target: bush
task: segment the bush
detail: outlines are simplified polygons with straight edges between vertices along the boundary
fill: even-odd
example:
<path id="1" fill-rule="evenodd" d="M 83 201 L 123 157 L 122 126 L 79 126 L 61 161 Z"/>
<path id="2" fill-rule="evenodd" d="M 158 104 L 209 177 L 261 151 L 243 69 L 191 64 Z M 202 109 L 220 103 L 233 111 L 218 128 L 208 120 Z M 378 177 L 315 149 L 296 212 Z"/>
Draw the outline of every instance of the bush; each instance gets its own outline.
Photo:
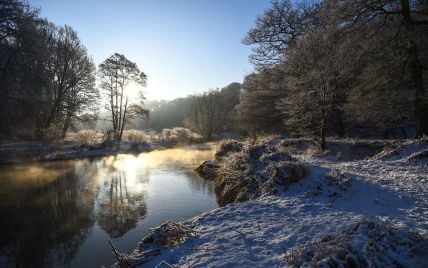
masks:
<path id="1" fill-rule="evenodd" d="M 105 145 L 111 145 L 113 141 L 113 138 L 114 134 L 112 129 L 108 129 L 108 130 L 103 131 L 102 136 L 102 144 Z"/>
<path id="2" fill-rule="evenodd" d="M 143 131 L 137 130 L 125 130 L 123 133 L 123 141 L 125 141 L 130 143 L 133 145 L 145 145 L 151 139 L 149 135 Z"/>
<path id="3" fill-rule="evenodd" d="M 103 134 L 99 132 L 91 130 L 80 130 L 79 132 L 75 133 L 68 133 L 65 139 L 65 141 L 67 141 L 72 143 L 78 146 L 94 146 L 100 144 L 102 140 L 103 136 Z"/>
<path id="4" fill-rule="evenodd" d="M 215 154 L 215 156 L 216 160 L 220 160 L 222 158 L 227 156 L 232 153 L 242 151 L 243 147 L 243 144 L 237 141 L 232 141 L 225 141 L 221 142 L 217 151 Z"/>
<path id="5" fill-rule="evenodd" d="M 301 164 L 293 160 L 291 156 L 285 152 L 277 150 L 281 148 L 278 138 L 267 138 L 256 141 L 250 141 L 243 143 L 232 141 L 228 141 L 221 144 L 217 152 L 215 161 L 206 161 L 200 166 L 196 170 L 202 177 L 215 179 L 215 191 L 217 195 L 219 205 L 223 206 L 229 203 L 243 202 L 264 195 L 274 194 L 280 190 L 286 190 L 291 184 L 296 182 L 305 177 L 308 173 L 307 168 Z"/>
<path id="6" fill-rule="evenodd" d="M 188 143 L 196 142 L 201 141 L 201 136 L 195 133 L 194 133 L 188 129 L 181 127 L 174 127 L 176 128 L 168 129 L 163 129 L 160 135 L 160 139 L 162 140 L 173 144 Z"/>

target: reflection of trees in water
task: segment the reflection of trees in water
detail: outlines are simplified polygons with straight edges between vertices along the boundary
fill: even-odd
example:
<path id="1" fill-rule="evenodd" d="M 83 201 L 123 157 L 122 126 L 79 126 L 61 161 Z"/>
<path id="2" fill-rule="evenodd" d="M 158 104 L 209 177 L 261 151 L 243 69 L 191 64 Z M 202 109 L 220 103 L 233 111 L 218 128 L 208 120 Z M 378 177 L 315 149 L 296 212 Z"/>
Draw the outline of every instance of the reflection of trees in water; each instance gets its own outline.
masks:
<path id="1" fill-rule="evenodd" d="M 5 254 L 7 260 L 5 264 L 0 262 L 0 266 L 31 267 L 51 266 L 55 262 L 68 263 L 74 256 L 78 248 L 82 244 L 94 223 L 93 211 L 96 193 L 92 180 L 97 169 L 95 164 L 88 161 L 79 161 L 78 165 L 73 161 L 59 162 L 43 167 L 47 171 L 43 174 L 57 176 L 47 179 L 39 174 L 31 179 L 32 174 L 26 174 L 30 177 L 24 181 L 25 185 L 14 185 L 14 181 L 7 185 L 12 189 L 16 188 L 21 190 L 10 192 L 4 191 L 0 196 L 0 214 L 3 218 L 0 222 L 0 254 Z M 3 180 L 14 180 L 13 173 L 9 174 L 0 173 Z M 49 172 L 53 170 L 60 172 Z"/>
<path id="2" fill-rule="evenodd" d="M 136 178 L 140 179 L 151 177 L 151 173 L 162 169 L 159 165 L 166 164 L 168 170 L 173 169 L 176 174 L 184 173 L 189 178 L 188 182 L 193 190 L 213 195 L 211 182 L 198 177 L 189 166 L 198 164 L 209 157 L 181 150 L 152 153 L 148 159 L 135 158 L 135 164 L 139 165 L 138 174 L 134 169 L 134 174 L 130 174 L 125 166 L 116 167 L 106 160 L 86 160 L 29 164 L 0 167 L 0 255 L 5 256 L 0 258 L 0 267 L 40 267 L 51 266 L 55 263 L 60 262 L 64 264 L 69 263 L 74 257 L 79 247 L 85 240 L 95 221 L 112 237 L 120 237 L 136 226 L 140 218 L 146 216 L 145 192 L 135 184 Z M 105 185 L 100 185 L 98 179 L 102 179 L 101 175 L 106 175 Z"/>
<path id="3" fill-rule="evenodd" d="M 108 175 L 108 180 L 104 183 L 105 192 L 105 196 L 100 202 L 97 218 L 99 226 L 113 238 L 117 238 L 122 236 L 131 229 L 135 228 L 140 218 L 145 217 L 147 210 L 145 202 L 145 195 L 143 191 L 138 192 L 134 191 L 129 191 L 127 181 L 126 171 L 114 168 Z"/>
<path id="4" fill-rule="evenodd" d="M 187 169 L 182 172 L 189 178 L 187 181 L 189 184 L 193 192 L 200 192 L 211 196 L 215 194 L 214 191 L 214 185 L 212 180 L 202 178 L 193 170 Z"/>

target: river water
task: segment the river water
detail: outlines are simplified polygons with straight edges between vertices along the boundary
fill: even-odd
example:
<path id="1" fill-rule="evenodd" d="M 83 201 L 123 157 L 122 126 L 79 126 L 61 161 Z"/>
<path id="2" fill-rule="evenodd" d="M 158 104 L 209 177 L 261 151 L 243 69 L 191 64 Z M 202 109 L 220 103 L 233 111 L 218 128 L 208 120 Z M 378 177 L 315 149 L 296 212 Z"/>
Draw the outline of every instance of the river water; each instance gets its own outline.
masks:
<path id="1" fill-rule="evenodd" d="M 103 264 L 107 267 L 115 261 L 108 243 L 109 238 L 113 241 L 119 251 L 130 252 L 150 229 L 169 219 L 174 220 L 186 219 L 217 207 L 217 204 L 212 182 L 199 177 L 193 170 L 200 162 L 212 158 L 214 153 L 214 145 L 206 144 L 173 149 L 154 151 L 137 155 L 123 154 L 99 158 L 6 165 L 0 166 L 0 267 L 99 267 Z"/>

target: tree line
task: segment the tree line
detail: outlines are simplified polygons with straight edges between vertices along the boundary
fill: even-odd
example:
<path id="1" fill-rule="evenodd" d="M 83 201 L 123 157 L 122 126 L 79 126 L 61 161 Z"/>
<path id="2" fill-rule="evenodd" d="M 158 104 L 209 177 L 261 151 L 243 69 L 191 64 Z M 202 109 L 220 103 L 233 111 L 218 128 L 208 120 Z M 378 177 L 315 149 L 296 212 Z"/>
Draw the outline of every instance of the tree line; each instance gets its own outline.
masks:
<path id="1" fill-rule="evenodd" d="M 420 137 L 428 135 L 428 101 L 426 89 L 428 52 L 428 5 L 426 1 L 396 0 L 330 0 L 310 2 L 300 2 L 285 0 L 273 0 L 270 7 L 256 19 L 254 28 L 250 29 L 243 40 L 244 44 L 252 46 L 253 52 L 250 58 L 255 67 L 255 72 L 246 76 L 233 94 L 220 96 L 223 90 L 214 90 L 168 102 L 157 103 L 152 109 L 152 115 L 158 119 L 145 126 L 150 128 L 163 123 L 172 126 L 184 125 L 208 138 L 225 131 L 234 131 L 249 135 L 276 133 L 296 136 L 317 137 L 324 149 L 326 136 L 351 137 Z"/>
<path id="2" fill-rule="evenodd" d="M 428 99 L 426 89 L 428 53 L 428 3 L 423 0 L 340 0 L 308 1 L 273 0 L 269 9 L 259 16 L 243 40 L 244 44 L 252 46 L 253 52 L 249 57 L 256 70 L 244 78 L 242 83 L 233 83 L 221 89 L 215 89 L 170 101 L 150 101 L 143 105 L 144 95 L 134 101 L 128 97 L 127 88 L 130 84 L 145 86 L 148 78 L 134 63 L 121 54 L 115 53 L 98 66 L 98 75 L 94 63 L 74 30 L 68 26 L 57 26 L 39 16 L 38 12 L 22 0 L 0 0 L 0 137 L 63 137 L 68 130 L 79 126 L 92 127 L 99 115 L 98 107 L 103 103 L 108 113 L 104 118 L 112 140 L 121 141 L 123 131 L 130 122 L 137 122 L 136 127 L 159 131 L 164 128 L 184 126 L 209 139 L 219 134 L 231 131 L 249 135 L 276 133 L 298 136 L 314 136 L 319 138 L 321 145 L 324 149 L 326 136 L 353 137 L 383 136 L 420 137 L 428 135 Z"/>
<path id="3" fill-rule="evenodd" d="M 307 135 L 314 135 L 320 138 L 321 147 L 325 148 L 325 135 L 348 136 L 369 136 L 399 128 L 405 137 L 409 129 L 414 129 L 414 137 L 421 137 L 428 134 L 428 101 L 426 89 L 428 52 L 428 1 L 418 0 L 328 0 L 313 3 L 284 0 L 272 1 L 272 6 L 256 19 L 254 28 L 249 31 L 242 43 L 253 46 L 253 53 L 250 58 L 257 71 L 246 77 L 243 84 L 243 90 L 237 110 L 238 121 L 246 125 L 248 130 L 254 132 L 285 132 L 296 136 Z"/>
<path id="4" fill-rule="evenodd" d="M 111 124 L 112 139 L 120 141 L 123 131 L 124 125 L 137 115 L 147 117 L 147 111 L 143 108 L 142 103 L 130 103 L 125 91 L 128 84 L 132 82 L 142 86 L 146 83 L 147 77 L 144 73 L 140 72 L 136 64 L 130 61 L 123 55 L 116 53 L 104 61 L 99 67 L 100 86 L 96 87 L 96 66 L 78 36 L 76 31 L 69 26 L 57 26 L 45 19 L 41 18 L 38 11 L 30 6 L 26 1 L 18 0 L 0 0 L 0 138 L 40 139 L 51 138 L 55 139 L 64 137 L 68 130 L 79 125 L 89 127 L 93 126 L 97 118 L 102 93 L 108 96 L 106 107 L 111 113 Z"/>
<path id="5" fill-rule="evenodd" d="M 210 139 L 217 135 L 227 132 L 237 132 L 236 123 L 234 120 L 234 108 L 239 102 L 239 96 L 242 90 L 242 84 L 234 82 L 220 89 L 212 89 L 199 94 L 195 94 L 182 98 L 178 98 L 171 101 L 148 101 L 145 106 L 150 112 L 150 120 L 146 121 L 140 120 L 136 122 L 136 127 L 142 129 L 157 131 L 164 129 L 178 127 L 185 127 L 199 134 L 205 138 Z"/>

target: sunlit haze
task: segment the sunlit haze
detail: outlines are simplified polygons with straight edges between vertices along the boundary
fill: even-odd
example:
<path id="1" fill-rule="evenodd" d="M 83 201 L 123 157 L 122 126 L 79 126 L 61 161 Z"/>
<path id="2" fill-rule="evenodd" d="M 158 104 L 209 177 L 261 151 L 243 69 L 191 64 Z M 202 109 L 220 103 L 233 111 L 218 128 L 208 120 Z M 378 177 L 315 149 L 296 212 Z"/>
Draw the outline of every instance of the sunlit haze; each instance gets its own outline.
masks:
<path id="1" fill-rule="evenodd" d="M 31 0 L 30 4 L 40 8 L 42 17 L 46 17 L 57 25 L 69 25 L 75 29 L 97 65 L 112 54 L 116 52 L 125 54 L 127 58 L 137 63 L 140 69 L 148 75 L 148 84 L 144 91 L 148 99 L 171 99 L 185 96 L 212 88 L 221 88 L 232 82 L 241 82 L 244 76 L 252 71 L 252 65 L 247 61 L 251 48 L 240 43 L 246 33 L 254 24 L 254 18 L 269 6 L 270 0 L 219 0 L 215 1 L 193 0 L 160 0 L 92 1 L 76 0 L 72 1 L 58 0 Z"/>

